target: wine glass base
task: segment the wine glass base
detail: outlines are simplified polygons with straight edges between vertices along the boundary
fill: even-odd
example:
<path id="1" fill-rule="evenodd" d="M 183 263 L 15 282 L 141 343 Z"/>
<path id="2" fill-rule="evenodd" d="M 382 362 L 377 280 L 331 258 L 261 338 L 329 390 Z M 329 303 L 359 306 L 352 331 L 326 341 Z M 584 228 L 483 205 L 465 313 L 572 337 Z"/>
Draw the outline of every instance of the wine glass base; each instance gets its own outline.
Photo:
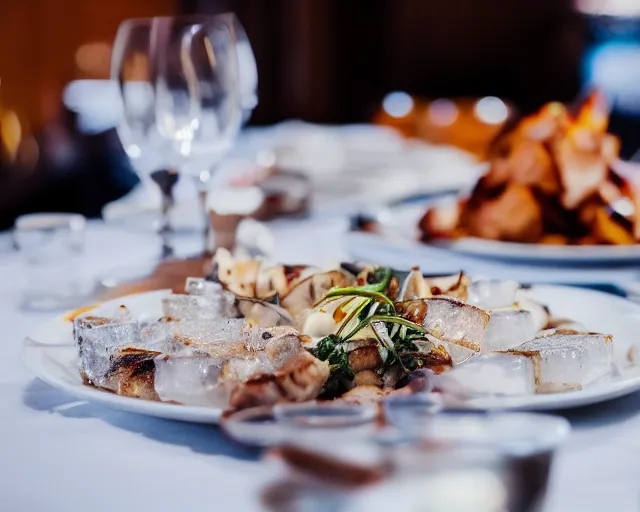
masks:
<path id="1" fill-rule="evenodd" d="M 119 226 L 129 230 L 147 233 L 157 233 L 161 227 L 161 213 L 159 209 L 152 209 L 142 206 L 130 205 L 103 211 L 103 217 L 106 223 Z M 191 234 L 202 233 L 206 227 L 200 209 L 186 203 L 176 203 L 174 211 L 170 212 L 171 226 L 176 234 Z M 197 200 L 194 200 L 195 206 L 197 207 Z"/>

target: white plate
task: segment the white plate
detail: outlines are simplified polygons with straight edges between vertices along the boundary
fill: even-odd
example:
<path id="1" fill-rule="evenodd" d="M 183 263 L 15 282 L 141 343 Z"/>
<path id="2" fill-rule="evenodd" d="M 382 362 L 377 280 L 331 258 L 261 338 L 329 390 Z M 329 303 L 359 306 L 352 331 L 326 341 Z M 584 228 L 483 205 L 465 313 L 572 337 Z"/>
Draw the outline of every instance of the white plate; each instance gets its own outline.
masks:
<path id="1" fill-rule="evenodd" d="M 640 330 L 640 305 L 608 294 L 589 290 L 561 286 L 541 285 L 530 289 L 531 297 L 549 306 L 554 315 L 573 319 L 583 324 L 590 330 L 614 335 L 615 357 L 621 368 L 621 375 L 606 382 L 599 382 L 580 391 L 543 395 L 533 395 L 514 397 L 494 397 L 475 400 L 473 405 L 478 408 L 543 410 L 562 409 L 597 403 L 625 395 L 640 389 L 640 366 L 631 367 L 625 362 L 627 351 L 638 341 L 637 334 Z M 72 335 L 72 325 L 61 316 L 44 324 L 30 334 L 23 344 L 23 357 L 26 364 L 40 379 L 57 388 L 79 398 L 98 403 L 117 409 L 158 417 L 192 422 L 216 424 L 222 411 L 216 408 L 190 407 L 142 400 L 120 396 L 83 385 L 77 369 L 77 356 Z M 136 295 L 113 301 L 126 304 L 134 312 L 142 310 L 149 311 L 159 306 L 163 291 Z"/>
<path id="2" fill-rule="evenodd" d="M 79 374 L 77 364 L 77 353 L 72 334 L 72 323 L 65 319 L 66 313 L 43 324 L 29 334 L 23 343 L 23 359 L 28 368 L 35 373 L 37 377 L 52 386 L 84 400 L 101 404 L 115 409 L 168 419 L 210 424 L 218 424 L 222 410 L 217 408 L 208 408 L 176 405 L 125 397 L 84 385 Z M 169 293 L 168 289 L 125 297 L 104 303 L 105 308 L 114 303 L 127 305 L 134 316 L 145 315 L 161 316 L 161 297 Z"/>
<path id="3" fill-rule="evenodd" d="M 442 241 L 427 245 L 463 254 L 496 260 L 544 264 L 552 264 L 569 266 L 577 263 L 582 264 L 629 263 L 640 262 L 640 244 L 625 246 L 589 245 L 575 246 L 567 246 L 540 244 L 530 244 L 489 240 L 472 237 L 451 241 Z M 387 234 L 383 237 L 392 245 L 394 240 L 404 239 L 414 241 L 418 239 L 419 234 L 417 225 L 425 210 L 425 205 L 405 205 L 386 209 L 377 215 Z M 396 236 L 390 236 L 394 232 Z"/>

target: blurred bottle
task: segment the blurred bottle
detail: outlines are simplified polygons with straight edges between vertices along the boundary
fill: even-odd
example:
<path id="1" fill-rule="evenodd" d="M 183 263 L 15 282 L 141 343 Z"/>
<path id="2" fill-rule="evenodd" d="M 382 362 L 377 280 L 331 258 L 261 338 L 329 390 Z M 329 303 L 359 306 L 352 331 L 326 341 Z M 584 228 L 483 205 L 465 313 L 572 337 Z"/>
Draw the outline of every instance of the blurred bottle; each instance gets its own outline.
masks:
<path id="1" fill-rule="evenodd" d="M 578 0 L 577 7 L 586 17 L 589 29 L 589 38 L 588 45 L 583 57 L 583 85 L 585 89 L 597 88 L 605 92 L 609 99 L 611 107 L 610 131 L 620 136 L 622 141 L 621 158 L 640 160 L 640 2 L 636 0 Z"/>

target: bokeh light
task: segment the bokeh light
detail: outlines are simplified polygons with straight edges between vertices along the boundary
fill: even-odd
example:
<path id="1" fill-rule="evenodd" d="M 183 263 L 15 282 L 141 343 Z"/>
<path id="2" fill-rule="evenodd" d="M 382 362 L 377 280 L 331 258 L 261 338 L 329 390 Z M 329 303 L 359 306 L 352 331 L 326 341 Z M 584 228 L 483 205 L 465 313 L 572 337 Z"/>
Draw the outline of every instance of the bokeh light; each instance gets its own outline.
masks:
<path id="1" fill-rule="evenodd" d="M 387 94 L 383 100 L 382 108 L 390 116 L 396 118 L 402 118 L 408 115 L 414 109 L 414 102 L 410 95 L 404 92 L 397 91 Z"/>
<path id="2" fill-rule="evenodd" d="M 449 126 L 453 124 L 459 116 L 459 112 L 458 108 L 453 101 L 446 99 L 437 99 L 430 103 L 427 114 L 430 122 L 437 126 Z"/>
<path id="3" fill-rule="evenodd" d="M 474 108 L 474 113 L 478 119 L 487 124 L 499 124 L 504 122 L 508 116 L 508 111 L 507 107 L 503 101 L 496 97 L 488 96 L 477 101 Z"/>

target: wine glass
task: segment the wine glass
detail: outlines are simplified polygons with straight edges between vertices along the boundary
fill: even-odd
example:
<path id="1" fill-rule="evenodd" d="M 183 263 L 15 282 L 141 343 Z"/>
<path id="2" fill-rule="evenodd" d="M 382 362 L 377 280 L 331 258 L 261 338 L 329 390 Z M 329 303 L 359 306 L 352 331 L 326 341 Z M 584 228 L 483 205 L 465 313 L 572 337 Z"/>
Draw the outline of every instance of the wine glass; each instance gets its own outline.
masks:
<path id="1" fill-rule="evenodd" d="M 231 13 L 218 15 L 227 21 L 233 28 L 236 41 L 236 48 L 238 67 L 238 78 L 239 98 L 241 113 L 241 125 L 244 126 L 249 120 L 253 111 L 258 103 L 258 71 L 255 56 L 249 39 L 244 28 L 235 14 Z M 193 173 L 196 183 L 202 214 L 204 219 L 204 239 L 208 239 L 210 226 L 206 202 L 211 180 L 220 159 L 210 162 L 208 167 L 202 168 Z"/>
<path id="2" fill-rule="evenodd" d="M 123 106 L 123 114 L 118 127 L 119 137 L 137 172 L 143 176 L 149 176 L 159 187 L 163 197 L 160 231 L 163 236 L 163 257 L 168 257 L 173 253 L 168 234 L 172 231 L 169 215 L 173 202 L 172 190 L 180 174 L 196 175 L 221 159 L 231 147 L 241 126 L 242 116 L 239 98 L 238 69 L 235 28 L 232 17 L 224 15 L 213 17 L 163 17 L 127 20 L 120 25 L 115 41 L 112 58 L 111 76 L 119 85 Z"/>

